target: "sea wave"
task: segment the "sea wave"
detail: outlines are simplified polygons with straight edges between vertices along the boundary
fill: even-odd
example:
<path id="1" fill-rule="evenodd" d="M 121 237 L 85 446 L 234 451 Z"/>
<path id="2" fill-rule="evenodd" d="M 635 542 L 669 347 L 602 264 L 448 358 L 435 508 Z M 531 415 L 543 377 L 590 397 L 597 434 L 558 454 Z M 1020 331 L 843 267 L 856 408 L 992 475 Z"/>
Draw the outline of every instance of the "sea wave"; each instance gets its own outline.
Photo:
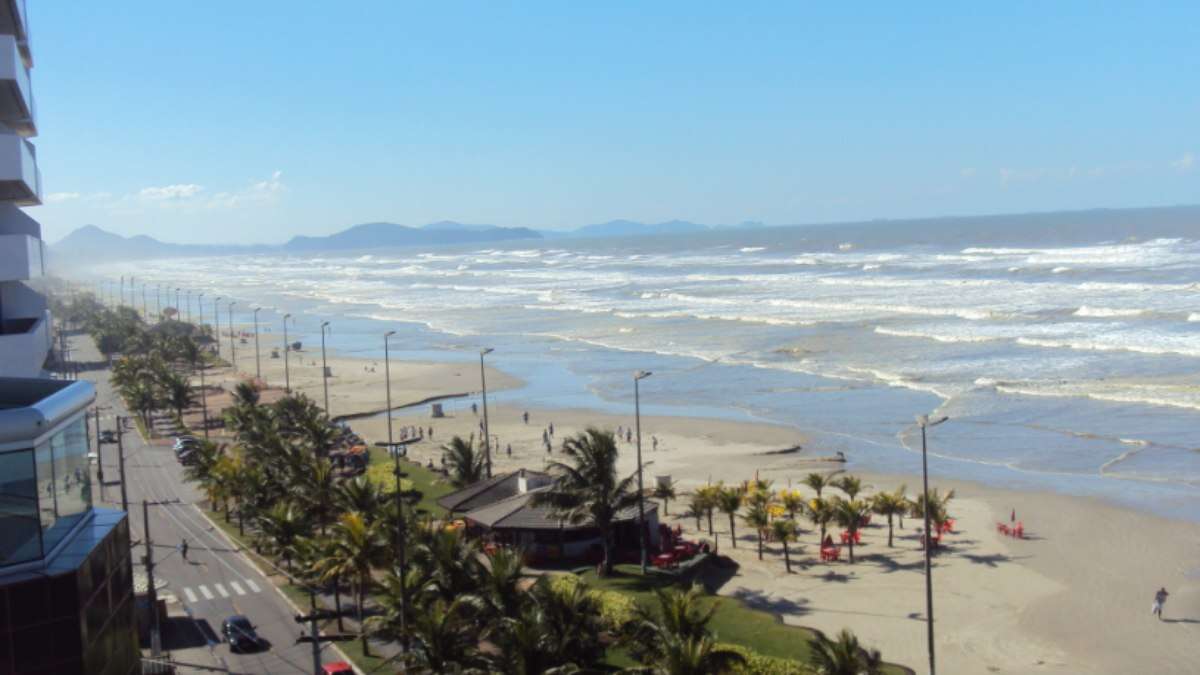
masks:
<path id="1" fill-rule="evenodd" d="M 1095 307 L 1084 305 L 1078 308 L 1074 313 L 1075 316 L 1086 317 L 1112 318 L 1115 317 L 1134 317 L 1145 314 L 1145 310 L 1139 309 L 1128 309 L 1101 307 Z"/>

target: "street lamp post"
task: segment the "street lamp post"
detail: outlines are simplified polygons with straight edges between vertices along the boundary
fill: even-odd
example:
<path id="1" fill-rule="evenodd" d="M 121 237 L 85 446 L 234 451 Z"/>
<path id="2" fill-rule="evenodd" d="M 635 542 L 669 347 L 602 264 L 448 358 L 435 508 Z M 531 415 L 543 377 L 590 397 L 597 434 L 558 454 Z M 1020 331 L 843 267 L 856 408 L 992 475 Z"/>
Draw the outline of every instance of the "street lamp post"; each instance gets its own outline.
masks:
<path id="1" fill-rule="evenodd" d="M 189 324 L 191 322 L 190 307 L 191 290 L 185 290 L 185 298 L 186 304 L 185 308 L 186 314 L 186 320 Z"/>
<path id="2" fill-rule="evenodd" d="M 389 338 L 397 332 L 393 330 L 384 334 L 385 360 L 385 383 L 387 414 L 387 423 L 388 443 L 389 451 L 394 451 L 393 442 L 392 409 L 390 386 L 390 367 Z"/>
<path id="3" fill-rule="evenodd" d="M 258 307 L 253 310 L 254 330 L 255 347 L 256 379 L 261 381 L 261 361 L 259 335 L 258 314 L 262 307 Z"/>
<path id="4" fill-rule="evenodd" d="M 285 348 L 284 356 L 285 364 L 285 392 L 290 393 L 290 381 L 289 358 L 290 345 L 288 341 L 287 324 L 288 319 L 292 316 L 289 312 L 283 316 L 284 349 Z"/>
<path id="5" fill-rule="evenodd" d="M 157 283 L 156 288 L 156 305 L 157 321 L 161 322 L 162 318 L 162 285 Z"/>
<path id="6" fill-rule="evenodd" d="M 218 296 L 213 300 L 214 322 L 214 336 L 218 358 L 220 355 L 221 348 L 220 345 L 219 316 L 219 302 L 223 296 Z"/>
<path id="7" fill-rule="evenodd" d="M 931 421 L 927 415 L 921 415 L 916 418 L 917 423 L 921 430 L 922 448 L 922 466 L 924 505 L 924 559 L 925 573 L 928 653 L 929 657 L 929 675 L 936 675 L 934 637 L 934 623 L 931 566 L 931 551 L 933 540 L 930 530 L 930 510 L 927 462 L 927 428 L 939 425 L 947 421 L 949 417 L 943 416 Z"/>
<path id="8" fill-rule="evenodd" d="M 142 288 L 142 310 L 143 318 L 148 322 L 149 320 L 147 304 L 146 285 L 143 281 Z"/>
<path id="9" fill-rule="evenodd" d="M 181 320 L 182 315 L 180 299 L 180 293 L 181 289 L 177 287 L 175 290 L 175 318 L 177 321 Z"/>
<path id="10" fill-rule="evenodd" d="M 206 295 L 202 292 L 197 295 L 197 305 L 198 311 L 197 322 L 197 329 L 203 332 L 203 311 L 202 298 Z"/>
<path id="11" fill-rule="evenodd" d="M 486 348 L 480 351 L 480 364 L 482 396 L 484 423 L 484 433 L 485 459 L 487 478 L 492 478 L 492 464 L 490 448 L 487 396 L 486 379 L 484 361 L 484 357 L 488 354 L 495 350 L 491 348 Z"/>
<path id="12" fill-rule="evenodd" d="M 634 374 L 635 396 L 635 422 L 637 442 L 636 447 L 637 454 L 638 518 L 639 538 L 641 565 L 641 571 L 643 575 L 647 573 L 647 549 L 644 498 L 643 469 L 640 424 L 640 381 L 653 374 L 649 371 L 639 371 Z"/>
<path id="13" fill-rule="evenodd" d="M 233 325 L 233 308 L 238 303 L 234 302 L 229 302 L 227 308 L 228 319 L 227 323 L 230 331 L 230 338 L 231 366 L 234 372 L 237 373 L 236 358 L 236 351 Z"/>
<path id="14" fill-rule="evenodd" d="M 330 324 L 329 320 L 321 323 L 321 339 L 322 361 L 322 378 L 324 394 L 324 404 L 326 415 L 329 415 L 328 370 L 326 356 L 326 331 Z"/>
<path id="15" fill-rule="evenodd" d="M 118 305 L 124 305 L 125 295 L 124 297 L 125 278 L 122 274 L 120 277 L 120 284 L 119 288 L 120 296 L 119 300 Z"/>

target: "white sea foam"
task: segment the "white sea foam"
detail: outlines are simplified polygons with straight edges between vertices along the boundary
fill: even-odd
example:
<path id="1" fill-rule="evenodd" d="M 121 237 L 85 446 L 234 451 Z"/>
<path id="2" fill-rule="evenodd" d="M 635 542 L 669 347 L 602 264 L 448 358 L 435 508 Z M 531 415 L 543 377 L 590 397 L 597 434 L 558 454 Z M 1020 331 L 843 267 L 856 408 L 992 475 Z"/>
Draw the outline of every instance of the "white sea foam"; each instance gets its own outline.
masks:
<path id="1" fill-rule="evenodd" d="M 878 334 L 899 337 L 925 339 L 945 343 L 974 343 L 994 341 L 999 338 L 990 336 L 980 335 L 944 334 L 911 330 L 889 328 L 878 326 L 873 331 Z"/>
<path id="2" fill-rule="evenodd" d="M 1101 307 L 1093 307 L 1085 305 L 1080 307 L 1074 313 L 1075 316 L 1108 318 L 1115 317 L 1135 317 L 1144 314 L 1144 310 L 1140 309 L 1128 309 Z"/>
<path id="3" fill-rule="evenodd" d="M 742 253 L 751 253 L 760 252 L 766 250 L 766 247 L 743 247 L 738 250 Z"/>

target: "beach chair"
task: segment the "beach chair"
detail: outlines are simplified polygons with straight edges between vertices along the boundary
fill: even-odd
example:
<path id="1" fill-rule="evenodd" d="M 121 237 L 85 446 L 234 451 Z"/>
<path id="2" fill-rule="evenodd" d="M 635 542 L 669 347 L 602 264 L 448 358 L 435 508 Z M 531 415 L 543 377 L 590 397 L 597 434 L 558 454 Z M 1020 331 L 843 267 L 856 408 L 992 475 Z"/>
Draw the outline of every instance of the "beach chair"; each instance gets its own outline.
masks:
<path id="1" fill-rule="evenodd" d="M 997 531 L 1002 534 L 1006 535 L 1010 535 L 1010 530 L 1008 525 L 1004 523 L 997 523 Z"/>
<path id="2" fill-rule="evenodd" d="M 833 562 L 838 560 L 840 556 L 840 547 L 833 546 L 831 547 L 823 547 L 820 552 L 821 561 L 826 562 Z"/>
<path id="3" fill-rule="evenodd" d="M 1024 539 L 1024 533 L 1023 522 L 1018 522 L 1012 530 L 1012 536 L 1015 538 Z"/>

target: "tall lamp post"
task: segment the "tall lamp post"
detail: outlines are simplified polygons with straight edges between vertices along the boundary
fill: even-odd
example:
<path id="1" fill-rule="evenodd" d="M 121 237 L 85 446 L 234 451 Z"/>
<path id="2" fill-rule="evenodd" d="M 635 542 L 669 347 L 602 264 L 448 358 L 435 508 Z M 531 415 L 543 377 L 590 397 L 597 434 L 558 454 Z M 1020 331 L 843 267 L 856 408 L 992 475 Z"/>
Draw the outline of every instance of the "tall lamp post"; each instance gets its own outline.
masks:
<path id="1" fill-rule="evenodd" d="M 162 285 L 157 283 L 156 288 L 156 305 L 157 321 L 161 322 L 162 318 Z"/>
<path id="2" fill-rule="evenodd" d="M 191 290 L 185 290 L 185 302 L 186 320 L 189 324 L 191 322 L 190 307 Z"/>
<path id="3" fill-rule="evenodd" d="M 221 350 L 220 343 L 219 318 L 219 302 L 223 296 L 218 296 L 213 300 L 214 323 L 214 336 L 218 358 L 220 355 Z"/>
<path id="4" fill-rule="evenodd" d="M 143 281 L 142 288 L 142 310 L 143 318 L 148 324 L 149 320 L 147 302 L 146 284 Z"/>
<path id="5" fill-rule="evenodd" d="M 639 371 L 634 374 L 635 396 L 635 415 L 637 463 L 638 509 L 639 515 L 638 519 L 641 571 L 643 575 L 647 573 L 647 549 L 644 498 L 643 469 L 640 424 L 640 381 L 652 375 L 651 371 Z"/>
<path id="6" fill-rule="evenodd" d="M 181 289 L 177 287 L 175 290 L 175 318 L 177 321 L 181 320 L 182 314 L 180 299 L 180 293 Z"/>
<path id="7" fill-rule="evenodd" d="M 329 320 L 321 323 L 321 339 L 322 361 L 322 378 L 324 394 L 324 404 L 326 415 L 329 416 L 328 370 L 326 356 L 326 331 L 330 324 Z"/>
<path id="8" fill-rule="evenodd" d="M 231 367 L 235 373 L 237 373 L 235 340 L 233 326 L 233 308 L 237 303 L 234 301 L 230 301 L 227 306 L 228 321 L 227 322 L 229 328 L 230 336 Z"/>
<path id="9" fill-rule="evenodd" d="M 389 338 L 394 335 L 396 331 L 392 330 L 384 334 L 385 360 L 385 382 L 387 413 L 387 423 L 388 443 L 389 451 L 394 451 L 393 442 L 392 409 L 390 386 L 390 367 Z"/>
<path id="10" fill-rule="evenodd" d="M 285 364 L 285 392 L 290 393 L 290 381 L 289 358 L 290 347 L 288 339 L 287 326 L 288 319 L 292 316 L 289 312 L 283 316 L 284 349 L 285 348 L 284 356 Z"/>
<path id="11" fill-rule="evenodd" d="M 480 366 L 483 410 L 484 424 L 485 461 L 487 478 L 492 478 L 492 462 L 491 458 L 487 398 L 486 377 L 485 373 L 484 358 L 486 355 L 494 351 L 493 348 L 486 348 L 480 351 Z"/>
<path id="12" fill-rule="evenodd" d="M 202 292 L 197 295 L 197 305 L 198 311 L 197 322 L 197 329 L 203 333 L 203 311 L 202 298 L 206 295 Z"/>
<path id="13" fill-rule="evenodd" d="M 931 421 L 927 415 L 921 415 L 916 418 L 917 423 L 921 430 L 922 448 L 922 466 L 924 505 L 924 533 L 925 541 L 924 550 L 928 652 L 929 658 L 929 675 L 936 675 L 934 637 L 934 623 L 931 566 L 931 551 L 933 540 L 930 533 L 930 510 L 927 462 L 927 429 L 941 424 L 948 420 L 948 416 L 942 416 Z"/>
<path id="14" fill-rule="evenodd" d="M 253 310 L 255 349 L 256 379 L 261 381 L 261 361 L 259 335 L 258 314 L 262 307 L 258 307 Z"/>

